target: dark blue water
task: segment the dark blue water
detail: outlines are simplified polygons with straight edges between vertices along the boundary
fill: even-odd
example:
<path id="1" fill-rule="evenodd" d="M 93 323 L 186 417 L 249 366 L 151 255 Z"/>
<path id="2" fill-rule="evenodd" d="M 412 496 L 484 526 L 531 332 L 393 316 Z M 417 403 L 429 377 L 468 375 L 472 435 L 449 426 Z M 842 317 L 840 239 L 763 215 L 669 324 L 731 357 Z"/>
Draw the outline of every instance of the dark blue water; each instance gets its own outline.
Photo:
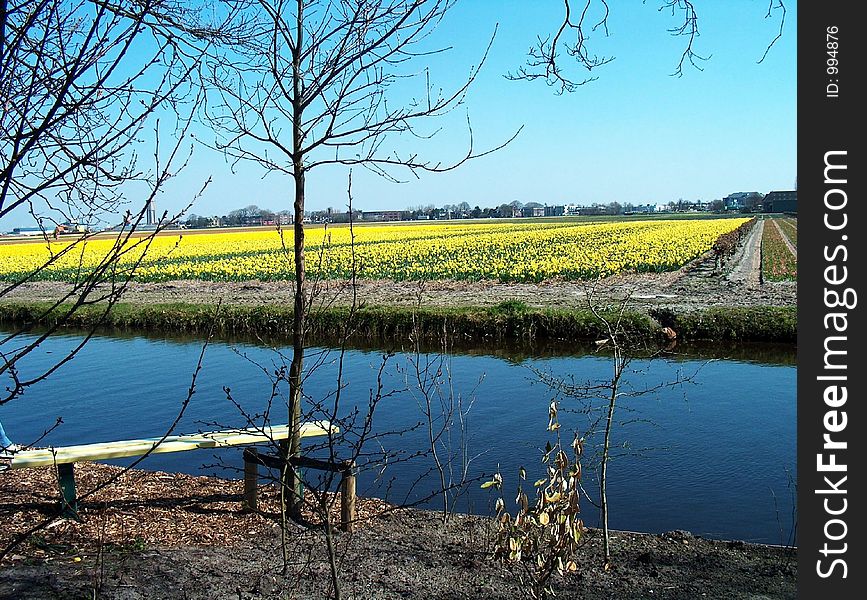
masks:
<path id="1" fill-rule="evenodd" d="M 793 365 L 682 357 L 670 360 L 634 361 L 627 372 L 623 391 L 639 391 L 692 376 L 692 382 L 619 400 L 613 443 L 616 457 L 609 467 L 610 526 L 617 529 L 656 532 L 683 529 L 708 537 L 774 543 L 791 543 L 796 443 L 796 372 Z M 201 342 L 129 337 L 95 337 L 71 363 L 0 410 L 7 433 L 18 443 L 31 443 L 60 417 L 64 422 L 38 444 L 62 445 L 162 435 L 183 405 L 202 347 Z M 477 476 L 499 470 L 505 478 L 506 498 L 513 498 L 518 468 L 523 465 L 531 482 L 543 476 L 540 457 L 547 440 L 548 406 L 556 394 L 540 380 L 540 374 L 576 383 L 602 379 L 611 373 L 611 360 L 600 356 L 561 356 L 524 359 L 519 364 L 494 355 L 456 355 L 447 358 L 434 408 L 451 403 L 465 412 L 463 432 L 456 414 L 449 432 L 451 442 L 439 448 L 472 457 L 467 473 Z M 401 501 L 416 501 L 437 489 L 431 457 L 406 458 L 428 447 L 427 428 L 409 429 L 424 421 L 422 396 L 414 385 L 413 355 L 397 353 L 386 361 L 381 378 L 383 397 L 374 414 L 374 432 L 403 432 L 368 442 L 370 464 L 360 478 L 359 492 Z M 271 404 L 273 423 L 285 423 L 285 384 L 278 385 L 273 399 L 270 374 L 284 363 L 279 351 L 251 344 L 211 342 L 191 400 L 175 433 L 188 433 L 220 426 L 246 426 L 245 419 L 225 391 L 249 414 L 262 414 Z M 383 352 L 355 350 L 346 353 L 340 415 L 346 415 L 356 406 L 366 411 L 383 359 Z M 216 453 L 206 450 L 148 457 L 144 468 L 237 477 L 241 462 L 238 448 Z M 333 402 L 338 352 L 310 349 L 305 390 L 311 401 Z M 50 364 L 81 339 L 76 335 L 53 337 L 22 364 L 24 376 Z M 571 430 L 586 432 L 599 410 L 585 411 L 587 404 L 561 395 L 561 424 L 567 443 Z M 459 502 L 459 510 L 488 513 L 494 497 L 474 482 Z M 587 441 L 584 484 L 594 497 L 593 455 L 598 436 Z M 598 514 L 588 501 L 581 505 L 586 523 L 595 524 Z M 382 470 L 380 445 L 394 455 Z M 423 355 L 421 361 L 440 360 L 434 355 Z"/>

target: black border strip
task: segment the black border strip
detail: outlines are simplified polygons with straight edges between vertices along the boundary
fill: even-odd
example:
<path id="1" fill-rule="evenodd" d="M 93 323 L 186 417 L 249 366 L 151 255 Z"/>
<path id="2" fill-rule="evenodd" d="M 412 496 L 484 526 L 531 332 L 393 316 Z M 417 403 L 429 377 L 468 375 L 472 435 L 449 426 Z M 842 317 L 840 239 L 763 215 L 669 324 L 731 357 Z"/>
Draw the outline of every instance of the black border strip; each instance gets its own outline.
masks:
<path id="1" fill-rule="evenodd" d="M 864 421 L 864 331 L 862 281 L 865 236 L 863 139 L 867 111 L 863 88 L 863 40 L 867 32 L 855 13 L 858 2 L 803 2 L 798 8 L 798 513 L 798 589 L 800 598 L 845 599 L 863 597 L 867 568 L 863 548 L 867 540 L 864 528 Z"/>

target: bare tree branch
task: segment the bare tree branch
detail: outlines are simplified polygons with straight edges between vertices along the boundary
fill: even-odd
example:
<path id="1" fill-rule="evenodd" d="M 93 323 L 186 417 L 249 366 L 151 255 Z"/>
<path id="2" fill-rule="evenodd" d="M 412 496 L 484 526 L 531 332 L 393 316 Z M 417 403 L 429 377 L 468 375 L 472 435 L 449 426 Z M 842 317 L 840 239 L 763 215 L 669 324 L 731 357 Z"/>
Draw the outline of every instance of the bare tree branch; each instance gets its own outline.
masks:
<path id="1" fill-rule="evenodd" d="M 782 36 L 784 30 L 786 14 L 787 14 L 786 8 L 782 0 L 770 0 L 768 10 L 765 16 L 766 19 L 771 18 L 773 11 L 780 10 L 780 21 L 778 33 L 768 45 L 763 54 L 757 62 L 757 64 L 761 64 L 768 55 L 771 49 Z"/>
<path id="2" fill-rule="evenodd" d="M 597 77 L 575 78 L 567 73 L 562 64 L 562 53 L 572 58 L 589 73 L 595 69 L 612 61 L 615 57 L 598 56 L 591 53 L 587 44 L 588 38 L 585 28 L 587 17 L 594 0 L 586 0 L 576 20 L 573 16 L 571 0 L 563 0 L 564 18 L 553 37 L 537 37 L 537 43 L 529 49 L 527 63 L 519 68 L 515 73 L 507 73 L 506 78 L 512 80 L 533 80 L 542 79 L 550 86 L 554 87 L 557 94 L 574 91 L 579 87 L 597 79 Z M 609 15 L 609 8 L 606 0 L 600 0 L 602 14 L 599 19 L 591 28 L 591 33 L 601 28 L 607 38 L 608 34 L 607 22 Z M 570 43 L 564 39 L 567 33 L 574 36 L 575 41 Z"/>
<path id="3" fill-rule="evenodd" d="M 608 38 L 608 21 L 611 11 L 606 0 L 563 0 L 562 19 L 552 35 L 538 37 L 536 42 L 529 48 L 526 63 L 505 75 L 506 79 L 531 81 L 542 80 L 559 94 L 576 91 L 579 87 L 596 80 L 594 70 L 611 62 L 615 57 L 597 55 L 590 48 L 590 35 L 598 30 Z M 667 30 L 671 35 L 685 38 L 685 44 L 672 75 L 681 77 L 686 63 L 698 70 L 702 70 L 701 63 L 711 57 L 702 55 L 695 50 L 695 43 L 700 34 L 698 25 L 699 19 L 693 0 L 659 0 L 659 11 L 669 11 L 672 17 L 679 18 L 678 23 Z M 782 37 L 786 11 L 783 0 L 770 0 L 766 18 L 770 18 L 773 12 L 781 11 L 779 32 L 769 44 L 758 62 L 763 62 L 772 47 Z M 582 70 L 586 72 L 586 76 L 580 76 Z"/>

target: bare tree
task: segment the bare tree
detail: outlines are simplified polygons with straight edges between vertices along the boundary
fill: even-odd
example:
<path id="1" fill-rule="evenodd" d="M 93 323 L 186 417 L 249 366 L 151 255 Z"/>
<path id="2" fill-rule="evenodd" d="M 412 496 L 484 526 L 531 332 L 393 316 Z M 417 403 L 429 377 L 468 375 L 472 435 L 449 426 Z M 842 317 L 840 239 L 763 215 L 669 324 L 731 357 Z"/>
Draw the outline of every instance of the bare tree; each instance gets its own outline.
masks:
<path id="1" fill-rule="evenodd" d="M 406 360 L 407 391 L 415 400 L 423 417 L 422 425 L 426 430 L 428 446 L 425 451 L 431 458 L 438 481 L 443 521 L 447 520 L 456 507 L 459 498 L 473 479 L 470 474 L 470 467 L 476 456 L 470 453 L 468 423 L 469 415 L 475 400 L 475 395 L 485 376 L 481 374 L 475 386 L 465 393 L 455 389 L 452 370 L 452 348 L 454 333 L 445 324 L 440 332 L 438 353 L 422 352 L 422 330 L 417 314 L 413 314 L 412 329 L 409 338 L 413 348 Z M 421 280 L 416 293 L 416 310 L 421 308 L 425 282 Z"/>
<path id="2" fill-rule="evenodd" d="M 290 369 L 289 419 L 296 431 L 286 451 L 289 457 L 298 455 L 304 357 L 306 296 L 307 292 L 304 219 L 307 172 L 324 165 L 362 165 L 380 175 L 397 182 L 396 168 L 410 173 L 447 171 L 470 159 L 494 151 L 475 152 L 471 127 L 469 148 L 464 156 L 448 164 L 425 159 L 416 153 L 402 155 L 383 146 L 392 135 L 409 135 L 425 138 L 433 134 L 416 130 L 421 120 L 444 115 L 460 104 L 482 63 L 471 70 L 464 83 L 450 93 L 436 92 L 430 81 L 428 70 L 411 71 L 418 59 L 444 50 L 426 45 L 428 37 L 452 5 L 452 0 L 343 0 L 338 2 L 319 0 L 261 0 L 249 9 L 257 26 L 248 43 L 210 65 L 209 78 L 215 92 L 208 106 L 208 117 L 219 134 L 215 145 L 234 161 L 251 160 L 270 170 L 289 176 L 294 187 L 293 255 L 295 274 L 293 333 L 293 357 Z M 415 81 L 417 95 L 408 99 L 392 93 L 396 88 L 406 89 Z M 297 497 L 289 510 L 297 515 Z"/>
<path id="3" fill-rule="evenodd" d="M 141 180 L 154 186 L 160 174 L 141 170 L 133 150 L 157 111 L 170 106 L 176 117 L 197 99 L 191 77 L 199 62 L 204 46 L 191 36 L 181 36 L 171 23 L 182 23 L 183 8 L 163 0 L 96 2 L 89 0 L 1 0 L 0 5 L 0 102 L 0 219 L 17 209 L 27 209 L 40 224 L 65 220 L 87 222 L 118 210 L 127 201 L 125 184 Z M 217 35 L 218 29 L 199 29 L 199 36 Z"/>
<path id="4" fill-rule="evenodd" d="M 654 347 L 646 342 L 633 340 L 624 317 L 628 310 L 630 299 L 628 295 L 618 303 L 614 310 L 602 310 L 596 291 L 596 283 L 586 288 L 587 306 L 602 330 L 602 336 L 596 343 L 600 352 L 609 352 L 611 359 L 609 375 L 592 381 L 577 383 L 536 371 L 541 380 L 559 395 L 577 401 L 584 406 L 583 411 L 594 415 L 580 438 L 583 444 L 601 430 L 602 439 L 598 449 L 598 504 L 592 501 L 599 509 L 603 535 L 603 559 L 606 570 L 611 564 L 608 492 L 610 462 L 614 456 L 612 445 L 612 436 L 619 423 L 614 417 L 618 409 L 630 411 L 635 409 L 621 405 L 621 400 L 648 396 L 693 382 L 696 373 L 685 375 L 679 372 L 674 378 L 642 387 L 634 387 L 628 380 L 632 363 L 638 358 L 653 360 L 674 348 L 676 333 L 668 327 L 661 332 L 667 343 L 662 347 Z"/>
<path id="5" fill-rule="evenodd" d="M 71 284 L 42 316 L 50 315 L 53 326 L 31 341 L 16 343 L 20 331 L 0 339 L 0 374 L 9 380 L 0 404 L 11 400 L 73 358 L 90 336 L 41 374 L 24 376 L 18 371 L 19 362 L 84 305 L 99 304 L 106 315 L 122 295 L 156 235 L 169 219 L 167 212 L 155 219 L 154 200 L 190 157 L 185 142 L 201 93 L 195 75 L 205 53 L 216 43 L 235 39 L 226 22 L 204 17 L 201 10 L 188 10 L 172 0 L 0 0 L 0 219 L 28 213 L 44 232 L 48 257 L 44 265 L 6 280 L 0 288 L 1 299 L 63 261 L 73 263 Z M 118 225 L 113 238 L 99 259 L 85 264 L 84 251 L 92 234 L 69 238 L 57 246 L 49 243 L 48 231 L 58 232 L 64 222 L 88 225 L 107 219 Z M 171 143 L 160 143 L 170 122 Z M 227 3 L 224 17 L 234 14 L 235 6 Z M 153 155 L 150 168 L 139 156 Z M 140 226 L 146 222 L 152 225 L 143 236 Z"/>
<path id="6" fill-rule="evenodd" d="M 348 314 L 340 327 L 339 341 L 334 352 L 326 348 L 307 354 L 302 383 L 323 366 L 330 366 L 336 369 L 334 386 L 319 390 L 315 395 L 305 393 L 302 420 L 324 422 L 331 424 L 324 441 L 306 446 L 307 456 L 287 457 L 282 442 L 271 440 L 272 455 L 251 454 L 249 458 L 267 465 L 280 467 L 279 487 L 282 511 L 280 517 L 283 576 L 288 574 L 293 557 L 304 554 L 302 536 L 288 536 L 289 524 L 286 513 L 287 495 L 297 492 L 296 519 L 314 527 L 311 531 L 315 537 L 320 531 L 330 575 L 329 596 L 339 599 L 343 596 L 340 574 L 349 539 L 335 536 L 337 521 L 344 532 L 351 532 L 355 525 L 355 476 L 358 471 L 376 471 L 380 477 L 389 466 L 427 455 L 427 449 L 405 451 L 395 447 L 391 441 L 424 425 L 420 422 L 384 432 L 375 426 L 377 413 L 386 401 L 407 390 L 385 388 L 385 374 L 394 354 L 385 353 L 375 371 L 375 383 L 370 387 L 366 403 L 346 398 L 347 381 L 345 373 L 349 340 L 355 333 L 357 311 L 361 304 L 358 297 L 356 276 L 358 271 L 352 215 L 352 175 L 349 171 L 348 205 L 351 260 L 349 286 L 352 300 Z M 281 388 L 288 382 L 291 394 L 291 361 L 278 351 L 278 367 L 257 365 L 271 382 L 271 391 L 264 411 L 252 414 L 225 388 L 228 398 L 240 412 L 248 426 L 261 428 L 263 434 L 273 411 L 279 410 L 280 400 L 285 400 Z M 286 474 L 290 466 L 308 469 L 303 489 L 286 487 Z M 306 310 L 311 310 L 314 300 L 329 303 L 325 293 L 316 289 L 315 279 Z M 325 239 L 316 259 L 322 260 L 328 245 L 326 228 Z M 336 509 L 338 495 L 332 492 L 339 477 L 340 497 L 339 514 Z M 391 508 L 385 507 L 373 514 L 367 509 L 364 518 L 375 517 Z M 301 566 L 306 568 L 312 559 L 308 558 Z M 320 474 L 314 476 L 309 474 L 312 469 Z M 314 459 L 310 454 L 324 457 Z"/>
<path id="7" fill-rule="evenodd" d="M 5 278 L 0 286 L 0 298 L 8 297 L 18 288 L 43 277 L 48 270 L 67 263 L 70 282 L 35 321 L 47 321 L 51 325 L 30 336 L 30 324 L 0 337 L 0 375 L 4 383 L 0 406 L 13 400 L 72 360 L 91 338 L 101 319 L 71 348 L 47 366 L 36 370 L 24 367 L 24 359 L 83 308 L 95 306 L 103 319 L 120 299 L 147 254 L 156 235 L 180 214 L 156 216 L 153 201 L 184 167 L 191 153 L 187 138 L 201 94 L 196 76 L 202 57 L 214 43 L 232 40 L 232 32 L 217 20 L 205 20 L 200 10 L 190 10 L 171 0 L 0 0 L 0 219 L 3 223 L 28 213 L 42 229 L 48 258 L 35 269 Z M 116 225 L 111 234 L 102 234 L 100 253 L 86 258 L 96 234 L 88 231 L 96 222 Z M 187 396 L 162 439 L 171 434 L 192 397 L 206 342 Z M 85 233 L 67 237 L 54 245 L 48 235 L 57 238 L 64 222 L 86 226 Z M 48 515 L 0 552 L 0 558 L 29 535 L 53 521 L 60 513 Z M 117 475 L 78 497 L 84 499 L 118 479 Z M 227 3 L 227 15 L 234 9 Z M 141 456 L 130 468 L 146 458 Z"/>

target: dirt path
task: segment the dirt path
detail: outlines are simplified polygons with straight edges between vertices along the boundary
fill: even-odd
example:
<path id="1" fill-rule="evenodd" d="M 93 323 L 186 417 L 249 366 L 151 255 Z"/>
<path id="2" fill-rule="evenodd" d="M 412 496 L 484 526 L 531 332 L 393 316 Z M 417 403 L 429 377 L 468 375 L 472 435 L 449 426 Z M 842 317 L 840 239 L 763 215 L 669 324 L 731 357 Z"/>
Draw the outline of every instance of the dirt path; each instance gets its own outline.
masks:
<path id="1" fill-rule="evenodd" d="M 758 220 L 744 244 L 735 265 L 727 277 L 730 281 L 743 283 L 754 286 L 761 284 L 761 244 L 765 222 L 764 220 Z"/>
<path id="2" fill-rule="evenodd" d="M 790 240 L 787 234 L 783 230 L 780 226 L 777 219 L 772 219 L 771 221 L 778 231 L 782 239 L 794 257 L 797 259 L 797 250 Z"/>

